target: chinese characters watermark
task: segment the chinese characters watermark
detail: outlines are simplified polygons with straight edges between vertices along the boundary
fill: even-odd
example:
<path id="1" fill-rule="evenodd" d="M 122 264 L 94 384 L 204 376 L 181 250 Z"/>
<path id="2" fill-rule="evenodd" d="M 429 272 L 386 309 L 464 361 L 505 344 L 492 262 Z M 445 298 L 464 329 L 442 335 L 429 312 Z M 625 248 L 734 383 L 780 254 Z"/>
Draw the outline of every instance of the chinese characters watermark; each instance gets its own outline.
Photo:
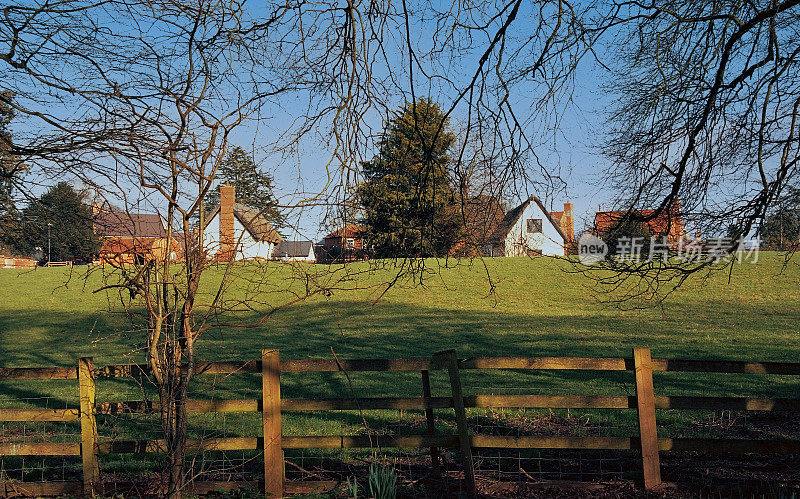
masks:
<path id="1" fill-rule="evenodd" d="M 685 238 L 670 240 L 667 236 L 646 238 L 642 236 L 620 237 L 616 239 L 615 251 L 611 252 L 608 244 L 598 237 L 589 233 L 584 233 L 578 240 L 578 260 L 585 265 L 593 265 L 608 258 L 622 262 L 651 262 L 660 261 L 666 263 L 689 264 L 710 263 L 714 264 L 730 262 L 734 260 L 738 263 L 758 263 L 760 239 L 714 237 L 705 239 Z"/>

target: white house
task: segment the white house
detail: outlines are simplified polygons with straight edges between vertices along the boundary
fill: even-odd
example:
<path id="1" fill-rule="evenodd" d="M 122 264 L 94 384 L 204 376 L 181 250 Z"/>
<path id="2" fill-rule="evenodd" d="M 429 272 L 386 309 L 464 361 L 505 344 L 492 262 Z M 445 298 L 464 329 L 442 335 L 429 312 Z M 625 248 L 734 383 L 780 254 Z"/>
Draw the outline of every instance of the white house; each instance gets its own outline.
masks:
<path id="1" fill-rule="evenodd" d="M 273 259 L 284 261 L 293 261 L 316 262 L 316 257 L 314 251 L 314 244 L 310 241 L 281 241 L 277 246 L 273 254 Z"/>
<path id="2" fill-rule="evenodd" d="M 211 257 L 217 260 L 252 260 L 261 259 L 268 260 L 273 258 L 276 246 L 281 242 L 282 238 L 261 213 L 253 208 L 235 201 L 235 188 L 224 184 L 220 189 L 220 204 L 207 215 L 205 229 L 205 251 Z"/>
<path id="3" fill-rule="evenodd" d="M 504 218 L 490 238 L 484 249 L 484 256 L 494 257 L 505 256 L 522 256 L 536 254 L 553 256 L 567 254 L 569 244 L 574 237 L 565 233 L 562 226 L 572 227 L 572 203 L 565 203 L 565 211 L 554 215 L 548 212 L 537 196 L 531 196 L 520 205 L 506 213 Z"/>

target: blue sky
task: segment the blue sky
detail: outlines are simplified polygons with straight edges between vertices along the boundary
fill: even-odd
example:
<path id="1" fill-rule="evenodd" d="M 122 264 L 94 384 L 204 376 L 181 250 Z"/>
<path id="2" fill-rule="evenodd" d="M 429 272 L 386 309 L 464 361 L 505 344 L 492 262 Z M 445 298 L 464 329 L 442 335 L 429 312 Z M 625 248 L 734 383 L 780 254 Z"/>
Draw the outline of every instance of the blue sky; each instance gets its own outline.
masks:
<path id="1" fill-rule="evenodd" d="M 539 151 L 545 165 L 553 171 L 559 171 L 566 184 L 566 193 L 558 193 L 544 200 L 546 194 L 538 192 L 530 187 L 519 193 L 520 198 L 532 194 L 542 197 L 546 204 L 555 211 L 561 211 L 564 201 L 571 201 L 575 205 L 576 231 L 584 225 L 580 221 L 593 219 L 594 213 L 600 205 L 607 209 L 614 193 L 602 186 L 602 174 L 605 163 L 597 148 L 602 137 L 595 132 L 602 128 L 603 119 L 602 108 L 603 98 L 597 89 L 581 89 L 580 98 L 576 92 L 576 104 L 564 114 L 561 131 L 563 138 L 554 140 L 548 147 Z M 272 173 L 275 178 L 276 194 L 288 204 L 293 204 L 298 192 L 316 193 L 322 189 L 326 180 L 324 165 L 330 158 L 330 152 L 315 140 L 311 139 L 294 154 L 281 160 L 275 157 L 260 157 L 259 161 L 262 168 Z M 301 210 L 293 210 L 290 219 L 298 230 L 286 229 L 287 237 L 294 238 L 318 240 L 324 235 L 318 227 L 323 214 L 320 208 L 308 208 Z M 252 139 L 243 129 L 231 143 L 252 149 Z M 511 208 L 519 199 L 508 199 Z"/>
<path id="2" fill-rule="evenodd" d="M 530 186 L 520 188 L 517 199 L 508 199 L 510 208 L 521 198 L 534 194 L 540 196 L 552 210 L 561 211 L 566 200 L 574 203 L 576 214 L 576 232 L 583 226 L 583 221 L 592 220 L 599 205 L 607 210 L 615 193 L 601 187 L 605 162 L 598 149 L 602 142 L 606 107 L 612 104 L 611 98 L 605 94 L 600 85 L 606 75 L 591 60 L 586 59 L 576 75 L 572 103 L 561 107 L 561 126 L 554 138 L 535 151 L 548 170 L 559 173 L 566 182 L 566 192 L 552 195 L 546 192 L 538 192 Z M 326 180 L 324 166 L 330 158 L 330 149 L 325 138 L 314 137 L 304 141 L 296 153 L 280 161 L 274 157 L 259 157 L 262 166 L 274 174 L 278 193 L 292 200 L 292 194 L 299 191 L 318 192 Z M 323 210 L 312 208 L 293 213 L 290 219 L 298 229 L 295 233 L 290 229 L 286 235 L 295 238 L 318 240 L 325 234 L 318 229 Z M 416 70 L 414 83 L 417 96 L 430 96 L 446 108 L 452 101 L 454 91 L 427 79 Z M 462 55 L 463 68 L 448 68 L 459 86 L 466 83 L 486 45 L 476 42 L 471 51 Z M 521 84 L 516 97 L 520 113 L 524 115 L 532 97 L 536 97 L 536 86 Z M 429 27 L 419 23 L 411 29 L 417 49 L 426 49 L 430 44 L 426 41 Z M 523 16 L 530 13 L 521 12 L 510 35 L 524 34 L 527 24 Z M 246 148 L 252 145 L 253 140 L 244 129 L 233 141 Z M 401 46 L 396 46 L 397 53 L 388 57 L 395 58 L 395 67 L 404 67 L 406 57 Z M 301 111 L 305 102 L 289 102 L 284 106 L 290 115 Z M 457 107 L 452 117 L 454 129 L 464 120 L 463 107 Z M 381 129 L 381 117 L 376 115 L 370 121 L 374 131 Z M 403 98 L 397 95 L 392 106 L 396 108 L 402 104 Z M 409 84 L 405 79 L 403 91 L 407 93 Z M 266 111 L 273 115 L 282 111 Z"/>
<path id="3" fill-rule="evenodd" d="M 599 85 L 604 76 L 596 67 L 586 66 L 577 73 L 572 104 L 561 108 L 561 128 L 550 140 L 535 151 L 548 171 L 558 172 L 566 182 L 566 192 L 553 195 L 524 186 L 519 187 L 519 198 L 532 194 L 539 195 L 552 210 L 561 210 L 565 201 L 573 201 L 576 211 L 576 231 L 582 226 L 581 220 L 590 220 L 599 204 L 607 208 L 613 193 L 599 188 L 605 161 L 596 148 L 603 142 L 603 111 L 612 102 Z M 286 205 L 296 204 L 298 193 L 316 193 L 322 190 L 326 182 L 325 165 L 330 161 L 332 150 L 329 139 L 321 132 L 303 139 L 296 150 L 281 150 L 269 155 L 262 152 L 261 145 L 272 141 L 292 116 L 302 112 L 307 103 L 299 93 L 262 109 L 260 114 L 271 117 L 262 123 L 246 125 L 235 132 L 230 143 L 255 152 L 256 159 L 264 170 L 271 172 L 275 178 L 276 193 Z M 319 240 L 324 234 L 319 227 L 323 211 L 319 207 L 292 211 L 289 219 L 296 230 L 288 229 L 285 235 L 291 238 Z M 480 55 L 485 48 L 486 40 L 478 40 L 461 55 L 460 63 L 446 68 L 458 88 L 466 83 Z M 427 79 L 417 71 L 414 80 L 417 96 L 429 96 L 448 108 L 454 94 L 453 89 Z M 524 116 L 537 90 L 535 86 L 523 83 L 517 89 L 515 111 Z M 412 30 L 415 46 L 421 51 L 429 47 L 430 26 L 415 20 Z M 389 52 L 390 64 L 396 68 L 405 67 L 406 57 L 403 45 L 395 45 L 396 53 Z M 396 95 L 388 98 L 390 107 L 397 108 L 404 102 L 401 92 L 408 92 L 407 76 L 401 76 L 401 87 Z M 527 27 L 525 16 L 531 12 L 521 12 L 520 17 L 512 27 L 510 35 L 524 34 Z M 380 131 L 382 118 L 377 113 L 366 120 L 374 132 Z M 454 111 L 452 119 L 455 129 L 464 118 L 462 105 Z M 61 179 L 43 178 L 38 190 Z M 402 32 L 395 26 L 394 42 L 403 43 Z M 20 129 L 31 128 L 31 124 L 17 123 Z M 510 198 L 509 209 L 520 199 Z M 364 159 L 368 158 L 372 152 L 364 150 Z M 530 130 L 531 135 L 543 130 Z M 252 15 L 259 14 L 256 7 Z"/>

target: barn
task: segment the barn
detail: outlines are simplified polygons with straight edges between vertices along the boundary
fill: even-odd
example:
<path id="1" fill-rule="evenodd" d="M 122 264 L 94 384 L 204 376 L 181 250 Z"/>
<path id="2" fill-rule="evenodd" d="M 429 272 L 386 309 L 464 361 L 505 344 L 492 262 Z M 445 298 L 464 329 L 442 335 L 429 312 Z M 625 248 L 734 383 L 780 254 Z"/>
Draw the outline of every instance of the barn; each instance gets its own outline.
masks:
<path id="1" fill-rule="evenodd" d="M 94 218 L 93 229 L 95 233 L 101 240 L 101 247 L 99 253 L 99 262 L 103 264 L 121 265 L 140 264 L 160 257 L 159 247 L 166 238 L 166 231 L 160 216 L 155 214 L 128 212 L 117 209 L 107 205 L 94 204 L 93 209 Z"/>

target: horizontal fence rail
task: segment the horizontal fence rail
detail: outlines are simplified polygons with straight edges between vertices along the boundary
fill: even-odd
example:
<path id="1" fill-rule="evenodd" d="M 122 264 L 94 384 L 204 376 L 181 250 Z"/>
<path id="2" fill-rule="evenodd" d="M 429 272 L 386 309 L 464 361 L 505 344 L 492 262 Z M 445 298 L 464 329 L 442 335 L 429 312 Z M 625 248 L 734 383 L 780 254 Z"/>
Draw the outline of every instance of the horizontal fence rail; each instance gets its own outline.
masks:
<path id="1" fill-rule="evenodd" d="M 630 371 L 634 369 L 633 360 L 628 358 L 596 358 L 550 357 L 529 358 L 519 357 L 474 357 L 459 360 L 458 366 L 460 370 L 510 369 L 521 370 L 563 370 Z M 406 359 L 321 359 L 281 360 L 279 370 L 283 373 L 336 372 L 394 372 L 435 370 L 431 359 L 410 358 Z M 651 359 L 652 372 L 735 373 L 750 374 L 800 375 L 800 363 L 669 359 Z M 0 369 L 0 379 L 77 379 L 75 368 L 24 368 Z M 197 362 L 192 371 L 196 374 L 212 374 L 261 373 L 261 361 L 233 361 L 229 362 Z M 96 375 L 100 377 L 128 377 L 149 375 L 149 366 L 132 364 L 128 365 L 109 365 L 98 368 Z"/>
<path id="2" fill-rule="evenodd" d="M 453 350 L 427 359 L 319 359 L 279 360 L 277 350 L 264 350 L 261 360 L 195 363 L 195 374 L 259 374 L 263 382 L 261 399 L 187 400 L 187 411 L 193 413 L 262 412 L 263 437 L 229 437 L 187 441 L 187 451 L 261 450 L 264 454 L 265 480 L 254 485 L 277 497 L 292 492 L 310 492 L 331 484 L 324 482 L 285 483 L 282 452 L 286 449 L 334 449 L 387 447 L 431 449 L 432 464 L 437 467 L 438 448 L 460 448 L 465 457 L 463 466 L 471 477 L 471 449 L 591 449 L 634 450 L 642 453 L 644 486 L 651 488 L 660 482 L 658 451 L 800 454 L 800 441 L 685 438 L 657 438 L 655 409 L 757 411 L 797 413 L 800 409 L 800 398 L 764 398 L 697 396 L 665 396 L 654 393 L 652 372 L 719 373 L 763 375 L 800 375 L 800 363 L 669 359 L 650 359 L 649 349 L 635 349 L 632 358 L 520 357 L 475 357 L 456 360 Z M 0 495 L 93 494 L 102 488 L 96 456 L 119 453 L 164 453 L 163 440 L 125 440 L 105 441 L 97 437 L 96 414 L 154 413 L 160 409 L 157 401 L 95 402 L 95 385 L 98 379 L 149 376 L 149 369 L 143 365 L 108 365 L 95 368 L 90 358 L 80 360 L 75 367 L 0 368 L 0 380 L 77 380 L 76 390 L 80 397 L 80 407 L 59 409 L 23 408 L 0 408 L 0 422 L 80 422 L 80 431 L 73 442 L 44 442 L 16 443 L 0 442 L 0 456 L 81 456 L 83 483 L 46 483 L 0 482 Z M 480 408 L 637 409 L 640 434 L 636 437 L 504 436 L 472 435 L 466 427 L 463 410 Z M 616 396 L 556 395 L 505 395 L 461 394 L 460 370 L 547 370 L 628 371 L 636 373 L 636 395 Z M 423 397 L 281 398 L 280 374 L 315 372 L 422 372 Z M 359 411 L 363 410 L 425 410 L 429 422 L 426 435 L 282 435 L 280 413 L 310 411 Z M 433 428 L 433 409 L 454 411 L 458 425 L 456 434 L 440 435 Z M 430 396 L 429 371 L 448 370 L 452 396 Z M 193 490 L 198 493 L 230 488 L 234 485 L 215 482 L 195 482 Z"/>
<path id="3" fill-rule="evenodd" d="M 348 449 L 373 448 L 379 445 L 384 448 L 458 447 L 458 435 L 405 435 L 401 436 L 383 435 L 304 435 L 300 436 L 282 436 L 282 449 Z M 500 449 L 559 449 L 582 450 L 637 450 L 641 439 L 634 437 L 590 437 L 470 435 L 472 448 Z M 775 454 L 800 454 L 800 441 L 728 439 L 678 438 L 658 438 L 657 443 L 660 451 L 677 451 L 739 453 L 762 453 L 766 451 Z M 263 439 L 259 437 L 223 437 L 202 439 L 187 439 L 188 451 L 219 451 L 264 450 Z M 7 455 L 35 455 L 80 456 L 80 445 L 76 443 L 50 444 L 45 443 L 20 444 L 0 444 L 0 453 Z M 165 444 L 163 440 L 116 440 L 97 444 L 96 449 L 97 454 L 124 454 L 165 453 Z"/>
<path id="4" fill-rule="evenodd" d="M 79 418 L 79 409 L 0 409 L 0 421 L 7 422 L 40 422 L 44 421 L 55 422 L 62 422 L 77 421 Z"/>
<path id="5" fill-rule="evenodd" d="M 499 408 L 606 409 L 637 409 L 637 396 L 511 395 L 473 395 L 463 397 L 465 408 Z M 312 399 L 290 398 L 281 400 L 281 410 L 285 412 L 320 411 L 391 410 L 416 410 L 453 408 L 453 397 L 376 397 L 332 398 Z M 778 412 L 800 411 L 800 399 L 780 398 L 711 397 L 689 396 L 654 396 L 654 408 L 660 409 L 719 410 Z M 195 400 L 185 402 L 189 413 L 262 412 L 262 402 L 258 399 Z M 60 410 L 40 409 L 12 409 L 0 411 L 0 421 L 73 421 L 78 419 L 77 410 L 71 409 Z M 152 413 L 158 410 L 158 403 L 154 401 L 126 401 L 122 402 L 109 402 L 98 404 L 96 414 Z"/>
<path id="6" fill-rule="evenodd" d="M 5 379 L 38 380 L 67 379 L 77 379 L 78 376 L 76 368 L 60 367 L 36 367 L 32 368 L 0 368 L 0 379 Z"/>

